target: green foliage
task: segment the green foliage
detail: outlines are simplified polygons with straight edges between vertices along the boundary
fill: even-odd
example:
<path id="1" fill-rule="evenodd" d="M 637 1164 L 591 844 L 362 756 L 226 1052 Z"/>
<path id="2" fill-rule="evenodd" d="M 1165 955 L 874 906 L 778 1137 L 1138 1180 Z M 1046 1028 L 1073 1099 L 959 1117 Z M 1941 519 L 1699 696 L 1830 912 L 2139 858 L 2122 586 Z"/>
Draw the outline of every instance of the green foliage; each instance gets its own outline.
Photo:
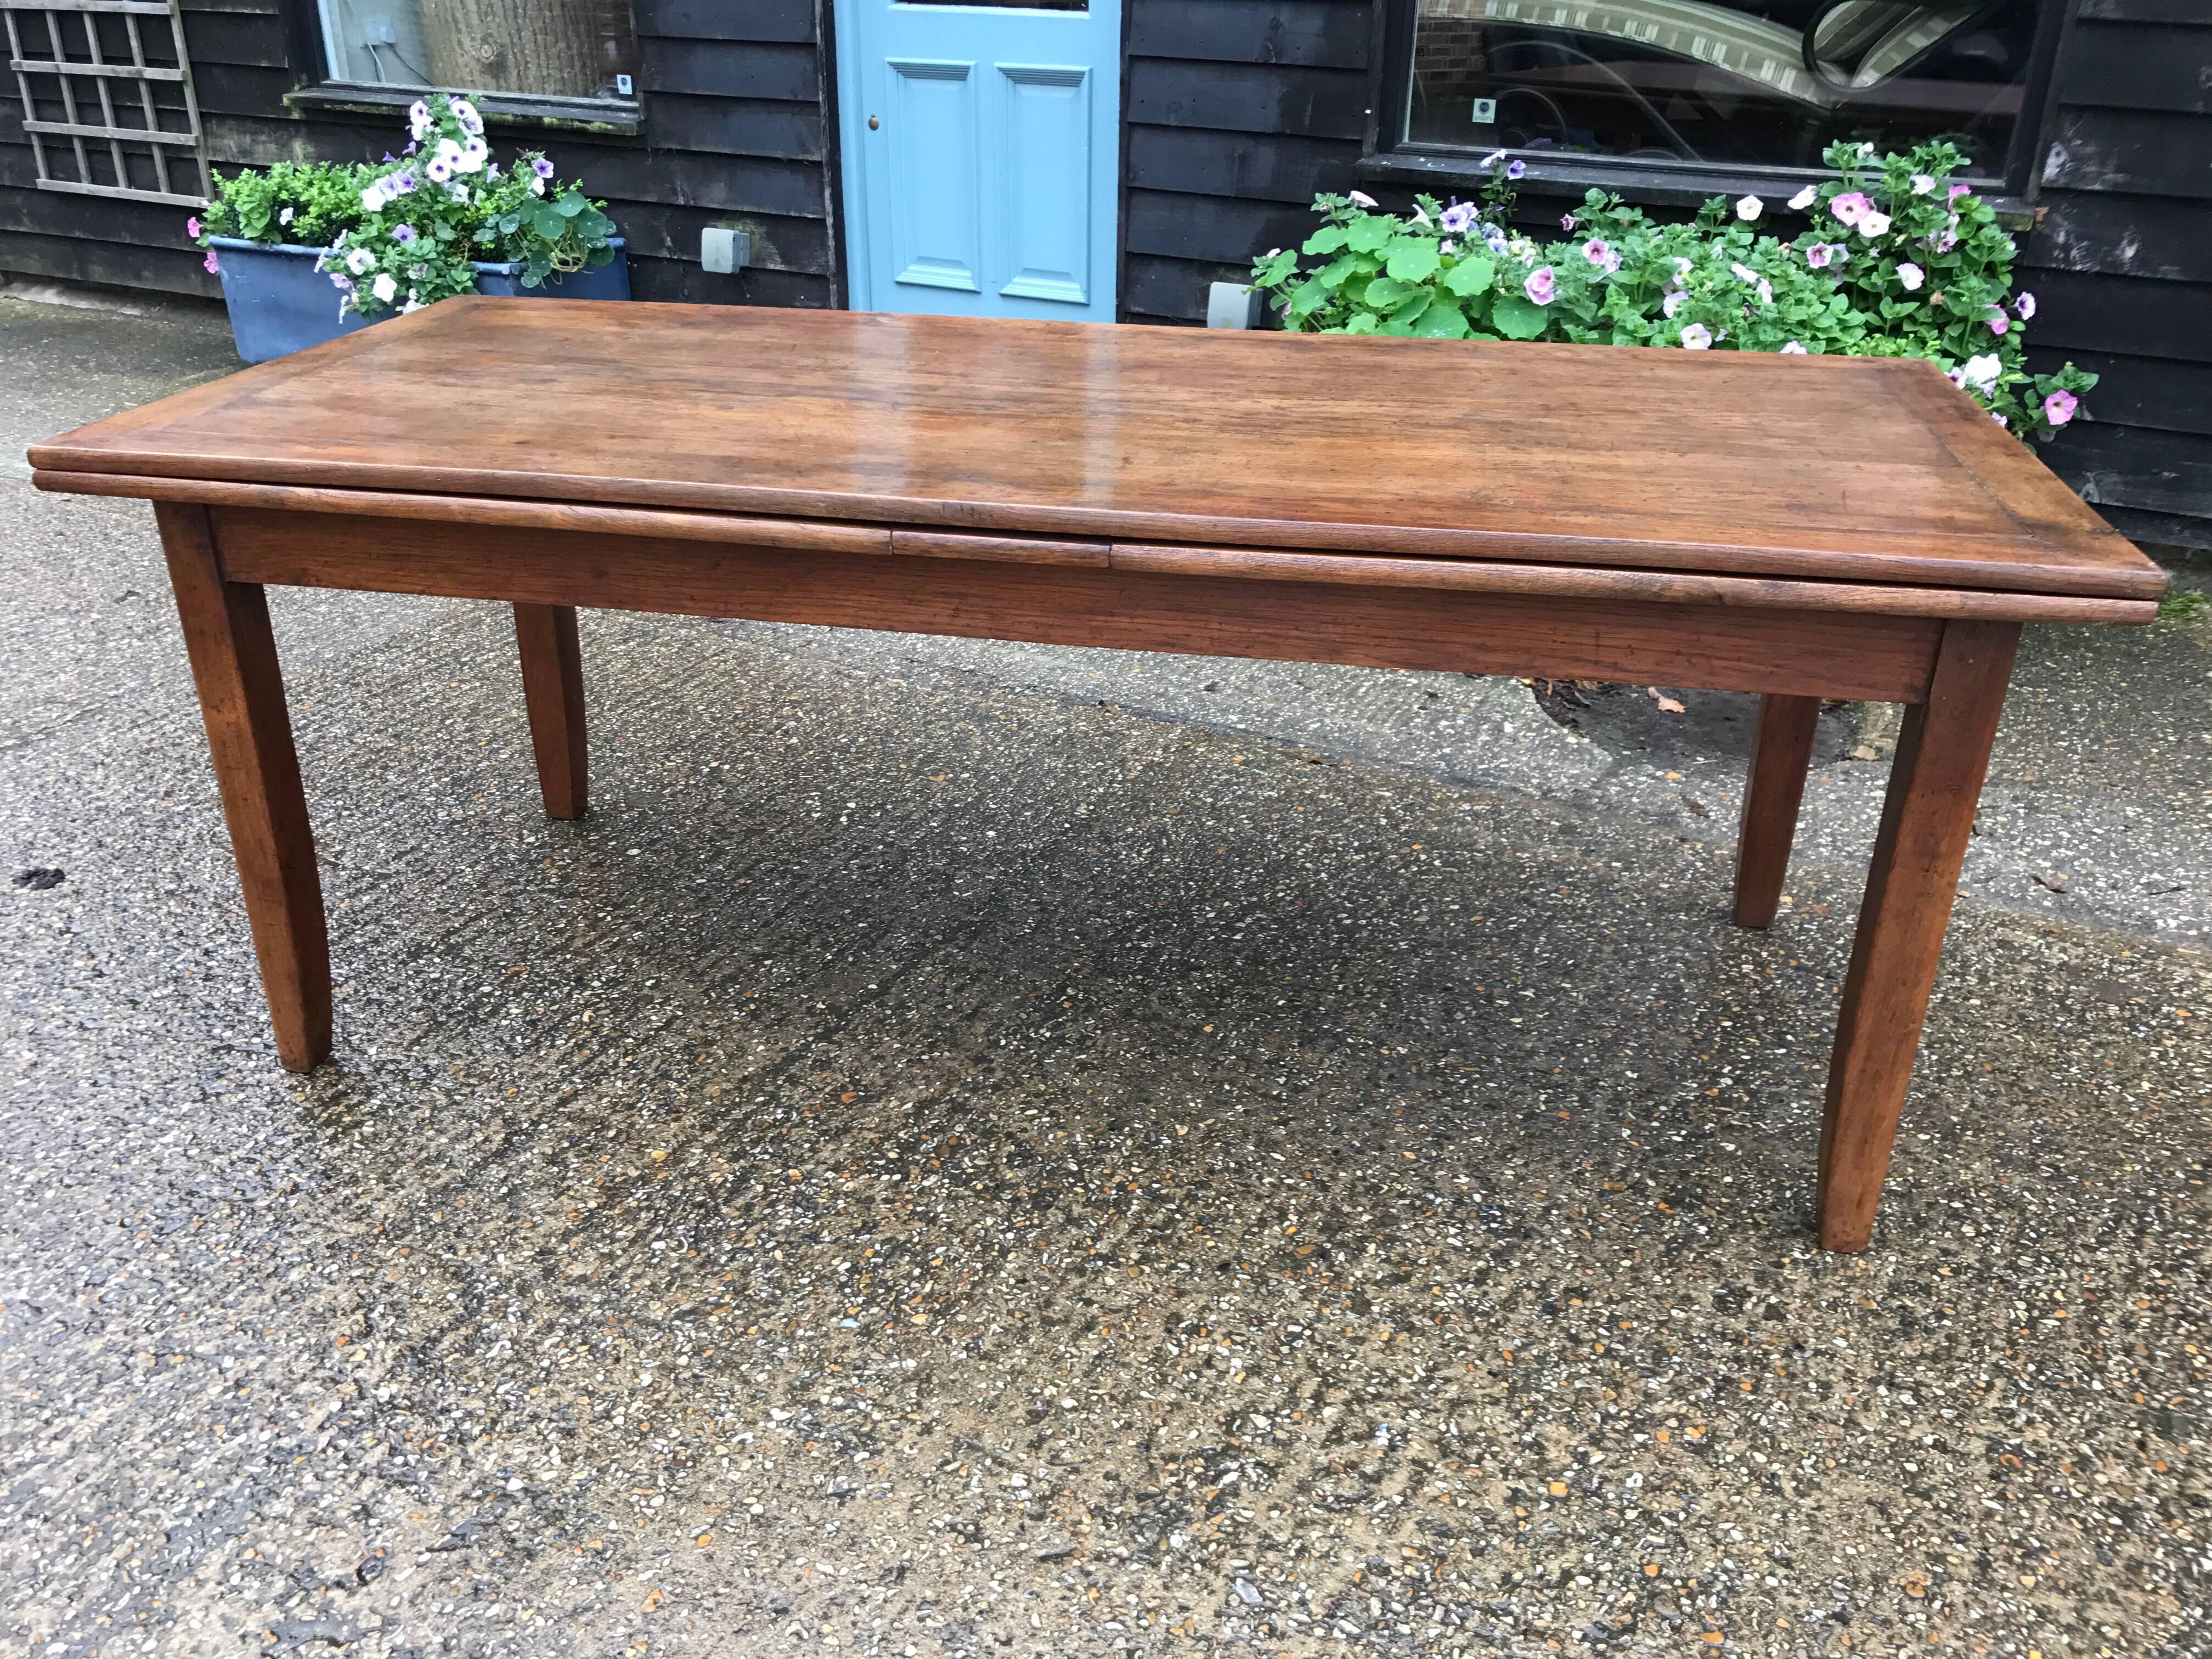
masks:
<path id="1" fill-rule="evenodd" d="M 224 236 L 270 244 L 293 244 L 313 247 L 327 246 L 339 233 L 357 225 L 362 216 L 360 195 L 377 170 L 370 165 L 279 163 L 262 171 L 243 171 L 232 178 L 216 177 L 213 199 L 191 233 L 204 246 L 209 237 Z"/>
<path id="2" fill-rule="evenodd" d="M 2212 610 L 2212 596 L 2202 591 L 2176 588 L 2169 590 L 2159 601 L 2158 614 L 2160 620 L 2192 621 Z"/>
<path id="3" fill-rule="evenodd" d="M 1949 179 L 1961 161 L 1954 146 L 1936 143 L 1875 161 L 1869 145 L 1832 145 L 1824 158 L 1835 176 L 1801 191 L 1789 206 L 1809 215 L 1810 227 L 1789 242 L 1758 231 L 1765 203 L 1710 201 L 1691 222 L 1659 226 L 1616 197 L 1594 189 L 1561 225 L 1572 239 L 1540 244 L 1507 228 L 1513 205 L 1507 161 L 1495 156 L 1481 206 L 1420 198 L 1410 219 L 1382 212 L 1364 195 L 1316 197 L 1322 223 L 1298 250 L 1278 249 L 1254 263 L 1254 286 L 1268 292 L 1286 331 L 1871 356 L 1929 358 L 2014 434 L 2050 438 L 2097 378 L 2069 364 L 2055 374 L 2031 375 L 2023 366 L 2025 325 L 2035 311 L 2032 295 L 2013 295 L 2014 242 L 1985 201 Z"/>
<path id="4" fill-rule="evenodd" d="M 522 152 L 505 169 L 492 161 L 480 114 L 465 97 L 434 94 L 410 108 L 410 141 L 401 157 L 376 165 L 286 164 L 222 181 L 205 222 L 191 228 L 203 244 L 214 234 L 327 247 L 318 268 L 330 274 L 341 295 L 340 308 L 372 318 L 390 308 L 405 312 L 477 289 L 474 262 L 520 264 L 525 288 L 539 287 L 550 276 L 605 264 L 612 256 L 613 222 L 577 185 L 561 183 L 540 152 Z"/>

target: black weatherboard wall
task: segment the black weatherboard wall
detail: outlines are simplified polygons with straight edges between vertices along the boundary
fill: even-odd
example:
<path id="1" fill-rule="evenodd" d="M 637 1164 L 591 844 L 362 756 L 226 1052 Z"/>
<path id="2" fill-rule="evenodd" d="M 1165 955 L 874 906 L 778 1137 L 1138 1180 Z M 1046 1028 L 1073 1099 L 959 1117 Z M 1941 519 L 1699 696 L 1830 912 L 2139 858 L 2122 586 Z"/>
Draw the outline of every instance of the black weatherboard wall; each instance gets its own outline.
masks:
<path id="1" fill-rule="evenodd" d="M 2037 291 L 2043 307 L 2030 334 L 2033 366 L 2046 369 L 2065 356 L 2103 377 L 2084 405 L 2092 416 L 2045 451 L 2045 459 L 2123 532 L 2142 539 L 2212 548 L 2212 0 L 2081 0 L 2059 48 L 2039 199 L 2043 223 L 2023 240 L 2021 285 Z"/>
<path id="2" fill-rule="evenodd" d="M 828 67 L 816 0 L 637 0 L 638 89 L 643 113 L 635 133 L 492 123 L 495 148 L 544 147 L 562 171 L 605 199 L 628 242 L 637 297 L 828 307 L 841 302 L 834 253 L 835 193 L 825 150 Z M 322 77 L 311 0 L 184 0 L 185 33 L 210 160 L 219 173 L 283 160 L 375 158 L 404 142 L 404 116 L 288 101 L 287 94 Z M 0 270 L 39 276 L 213 295 L 220 290 L 183 234 L 185 209 L 40 191 L 11 76 L 0 102 Z M 754 267 L 733 276 L 707 276 L 698 265 L 701 228 L 722 222 L 750 230 Z"/>

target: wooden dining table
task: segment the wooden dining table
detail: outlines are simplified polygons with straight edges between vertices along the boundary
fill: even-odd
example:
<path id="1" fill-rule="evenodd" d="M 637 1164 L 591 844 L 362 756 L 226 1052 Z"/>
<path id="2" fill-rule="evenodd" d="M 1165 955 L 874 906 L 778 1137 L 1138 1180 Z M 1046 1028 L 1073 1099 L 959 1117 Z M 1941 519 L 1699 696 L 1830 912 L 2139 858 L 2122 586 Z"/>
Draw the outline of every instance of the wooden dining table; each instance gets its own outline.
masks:
<path id="1" fill-rule="evenodd" d="M 2148 623 L 2164 575 L 1925 361 L 1313 336 L 750 308 L 455 299 L 85 427 L 29 450 L 39 488 L 154 501 L 283 1065 L 306 1071 L 331 1050 L 331 978 L 317 861 L 264 592 L 269 584 L 501 600 L 512 605 L 544 811 L 565 820 L 587 808 L 578 607 L 605 607 L 1079 646 L 1728 690 L 1760 696 L 1735 865 L 1732 920 L 1749 928 L 1774 922 L 1823 700 L 1881 700 L 1906 706 L 1841 997 L 1819 1151 L 1816 1215 L 1820 1243 L 1846 1252 L 1867 1246 L 2022 624 Z"/>

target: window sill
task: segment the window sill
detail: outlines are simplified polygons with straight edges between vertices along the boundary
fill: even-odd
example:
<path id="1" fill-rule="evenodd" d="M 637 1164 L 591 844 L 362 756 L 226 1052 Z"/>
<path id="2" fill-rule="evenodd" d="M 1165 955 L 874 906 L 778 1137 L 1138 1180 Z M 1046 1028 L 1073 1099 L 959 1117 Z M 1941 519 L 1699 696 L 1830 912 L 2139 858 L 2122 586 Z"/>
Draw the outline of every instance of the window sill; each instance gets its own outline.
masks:
<path id="1" fill-rule="evenodd" d="M 605 137 L 637 137 L 644 131 L 642 106 L 635 100 L 501 94 L 477 95 L 472 99 L 488 126 L 595 134 Z M 368 83 L 331 82 L 303 88 L 285 94 L 283 101 L 295 114 L 306 116 L 343 113 L 400 114 L 423 94 L 423 89 Z"/>
<path id="2" fill-rule="evenodd" d="M 1635 205 L 1695 209 L 1716 196 L 1731 199 L 1747 193 L 1760 194 L 1778 213 L 1789 211 L 1780 204 L 1802 185 L 1827 176 L 1825 173 L 1796 169 L 1683 167 L 1613 161 L 1594 156 L 1540 161 L 1522 152 L 1528 170 L 1512 186 L 1520 195 L 1579 200 L 1592 187 L 1616 192 Z M 1361 179 L 1406 188 L 1476 191 L 1490 179 L 1477 154 L 1407 149 L 1370 155 L 1354 169 Z M 2008 230 L 2032 228 L 2038 210 L 2020 198 L 1992 194 L 1985 197 Z"/>

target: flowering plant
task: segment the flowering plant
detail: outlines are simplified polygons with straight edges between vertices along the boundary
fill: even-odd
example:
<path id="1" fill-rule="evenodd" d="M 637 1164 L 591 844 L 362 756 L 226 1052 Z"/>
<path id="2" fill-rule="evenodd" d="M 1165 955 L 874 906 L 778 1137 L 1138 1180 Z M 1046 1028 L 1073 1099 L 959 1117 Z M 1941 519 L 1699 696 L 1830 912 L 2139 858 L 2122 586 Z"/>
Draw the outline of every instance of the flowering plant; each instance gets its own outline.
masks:
<path id="1" fill-rule="evenodd" d="M 613 222 L 579 186 L 557 180 L 554 166 L 539 152 L 524 152 L 506 169 L 492 161 L 481 114 L 465 97 L 434 93 L 409 110 L 410 140 L 402 155 L 374 164 L 284 164 L 217 181 L 216 198 L 204 217 L 187 221 L 187 234 L 204 246 L 215 234 L 325 247 L 318 265 L 340 290 L 340 316 L 353 311 L 369 319 L 391 307 L 405 313 L 477 288 L 473 260 L 520 264 L 523 287 L 538 287 L 551 274 L 599 266 L 612 258 Z M 218 269 L 211 249 L 207 269 Z"/>
<path id="2" fill-rule="evenodd" d="M 1272 292 L 1285 330 L 1759 350 L 1790 355 L 1913 356 L 1932 360 L 2008 430 L 2047 438 L 2070 421 L 2096 378 L 2068 364 L 2054 374 L 2030 375 L 2021 359 L 2034 296 L 2012 293 L 2014 242 L 1970 186 L 1948 182 L 1962 159 L 1953 145 L 1936 143 L 1874 161 L 1870 145 L 1837 143 L 1824 156 L 1837 176 L 1800 191 L 1788 205 L 1809 217 L 1809 228 L 1789 241 L 1756 228 L 1767 210 L 1757 197 L 1710 201 L 1689 222 L 1658 225 L 1615 196 L 1595 190 L 1559 223 L 1568 240 L 1540 243 L 1510 229 L 1511 162 L 1495 155 L 1481 205 L 1419 198 L 1410 219 L 1384 213 L 1364 193 L 1316 198 L 1323 222 L 1298 251 L 1276 249 L 1254 263 L 1254 286 Z"/>
<path id="3" fill-rule="evenodd" d="M 405 313 L 477 288 L 472 260 L 481 258 L 520 261 L 524 287 L 538 287 L 551 271 L 571 271 L 605 264 L 611 258 L 612 221 L 576 186 L 559 184 L 552 164 L 538 152 L 525 152 L 504 172 L 491 158 L 481 117 L 468 99 L 436 94 L 410 109 L 410 142 L 402 157 L 374 174 L 359 195 L 362 219 L 336 237 L 320 265 L 342 292 L 341 314 L 349 308 L 368 318 L 392 306 Z"/>

